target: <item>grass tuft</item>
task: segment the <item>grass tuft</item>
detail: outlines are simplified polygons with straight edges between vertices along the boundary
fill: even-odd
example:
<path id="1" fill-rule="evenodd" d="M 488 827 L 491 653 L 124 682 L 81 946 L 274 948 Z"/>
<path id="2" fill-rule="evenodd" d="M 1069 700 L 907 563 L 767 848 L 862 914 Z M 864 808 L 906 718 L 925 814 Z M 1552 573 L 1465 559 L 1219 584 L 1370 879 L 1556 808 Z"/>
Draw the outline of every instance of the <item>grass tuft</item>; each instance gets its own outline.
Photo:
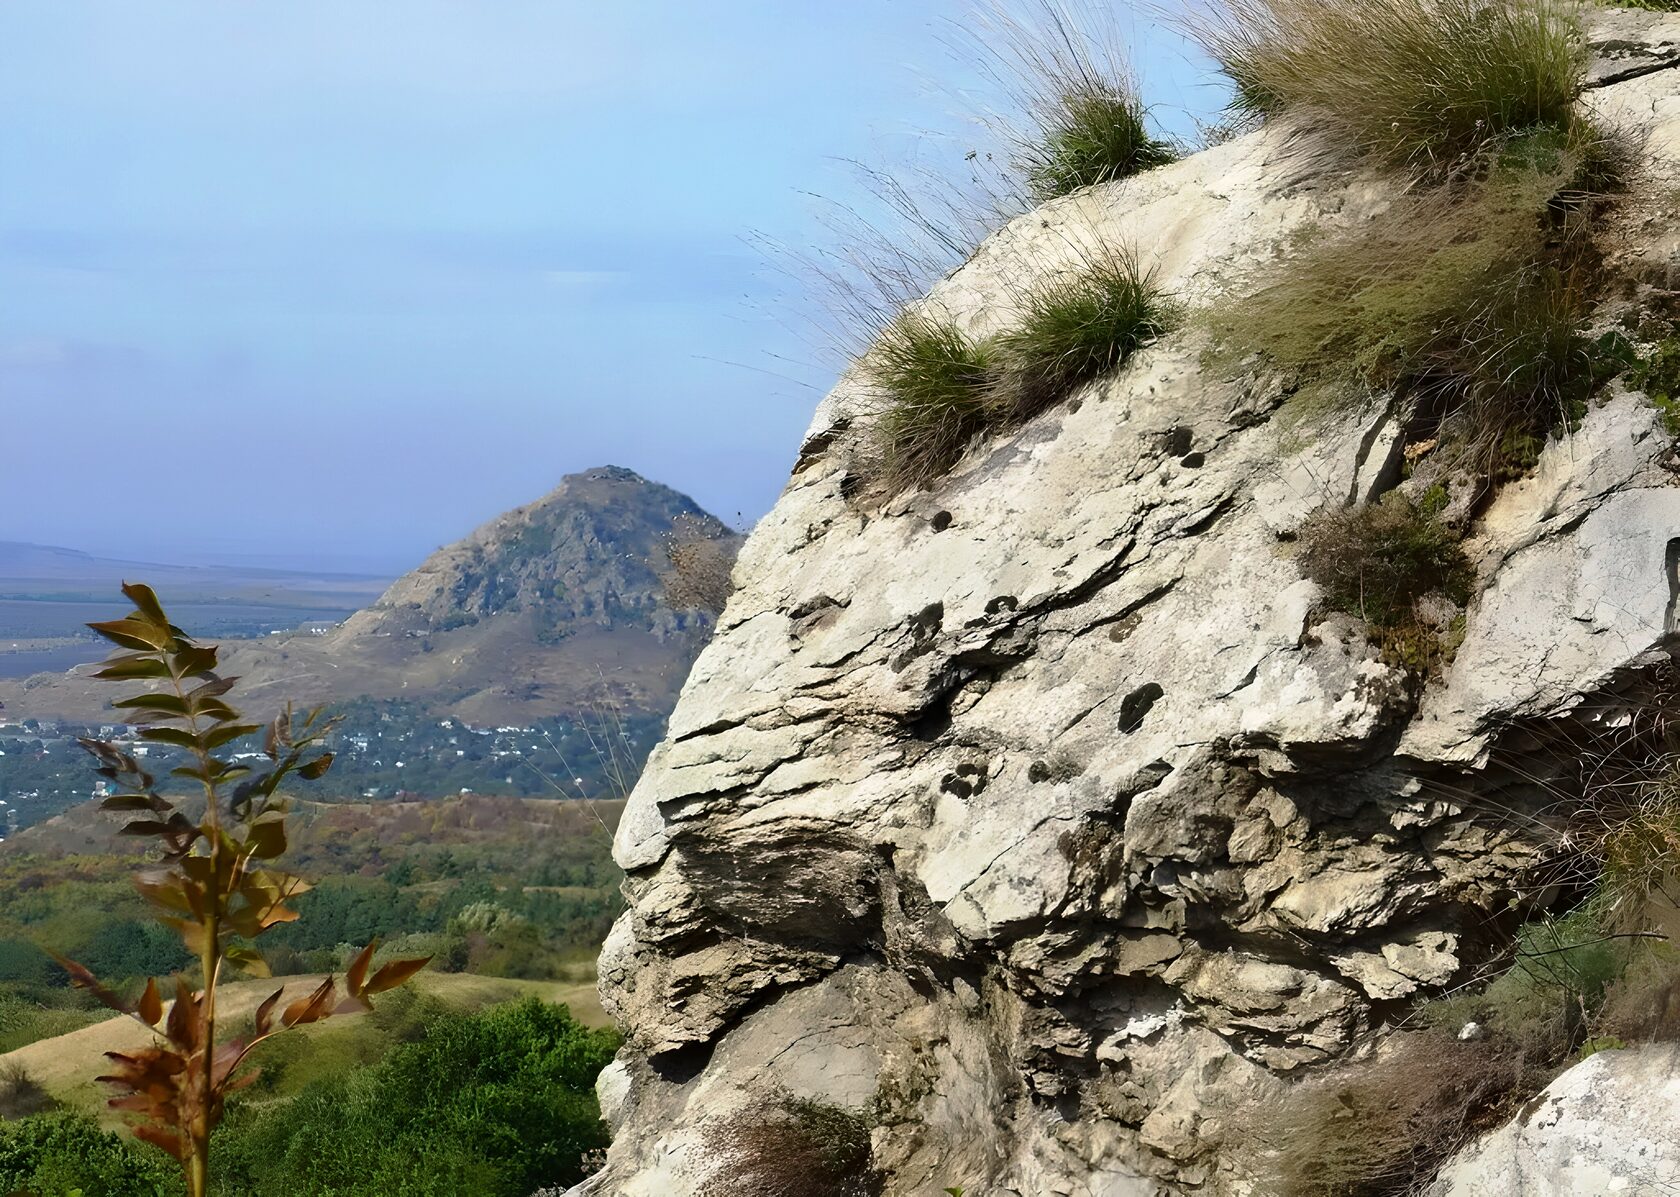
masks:
<path id="1" fill-rule="evenodd" d="M 742 1114 L 724 1122 L 713 1138 L 714 1172 L 698 1189 L 699 1197 L 879 1197 L 885 1178 L 871 1165 L 871 1119 L 867 1114 L 822 1101 L 784 1096 L 762 1112 Z"/>
<path id="2" fill-rule="evenodd" d="M 986 402 L 991 357 L 987 348 L 975 342 L 949 320 L 920 312 L 907 312 L 885 327 L 865 361 L 865 370 L 882 403 L 874 428 L 881 478 L 894 491 L 925 485 L 946 473 L 959 460 L 966 447 L 987 425 Z"/>
<path id="3" fill-rule="evenodd" d="M 1033 198 L 1040 203 L 1084 187 L 1123 179 L 1174 161 L 1177 155 L 1171 144 L 1150 135 L 1141 99 L 1126 87 L 1099 80 L 1073 82 L 1058 98 L 1041 126 L 1041 142 L 1024 153 L 1022 166 Z"/>
<path id="4" fill-rule="evenodd" d="M 1320 585 L 1329 606 L 1364 619 L 1387 659 L 1422 671 L 1439 656 L 1441 640 L 1459 609 L 1469 602 L 1474 575 L 1455 533 L 1437 517 L 1444 494 L 1429 495 L 1422 504 L 1395 490 L 1379 501 L 1354 508 L 1325 511 L 1307 524 L 1300 534 L 1299 562 L 1304 574 Z"/>
<path id="5" fill-rule="evenodd" d="M 1557 0 L 1216 0 L 1213 17 L 1195 23 L 1195 33 L 1235 84 L 1234 109 L 1253 118 L 1285 115 L 1335 148 L 1419 174 L 1440 175 L 1459 171 L 1499 140 L 1537 128 L 1572 130 L 1585 67 L 1585 52 L 1572 4 Z"/>
<path id="6" fill-rule="evenodd" d="M 1267 1184 L 1261 1191 L 1287 1197 L 1400 1197 L 1420 1191 L 1454 1151 L 1513 1111 L 1516 1095 L 1531 1092 L 1533 1063 L 1511 1044 L 1496 1041 L 1462 1042 L 1444 1033 L 1427 1031 L 1394 1035 L 1371 1059 L 1342 1066 L 1321 1077 L 1302 1082 L 1280 1098 L 1250 1113 L 1243 1138 L 1254 1146 Z"/>
<path id="7" fill-rule="evenodd" d="M 1179 154 L 1172 143 L 1151 133 L 1147 113 L 1113 13 L 1095 0 L 991 0 L 971 37 L 971 52 L 980 68 L 1008 98 L 1017 118 L 991 121 L 1010 150 L 1010 162 L 1030 202 L 1041 203 L 1091 185 L 1123 179 L 1174 161 Z"/>
<path id="8" fill-rule="evenodd" d="M 1075 387 L 1117 369 L 1139 348 L 1162 334 L 1176 318 L 1176 308 L 1131 252 L 1109 249 L 1090 255 L 1073 273 L 1025 293 L 1019 325 L 986 341 L 976 342 L 951 321 L 922 311 L 906 311 L 884 329 L 862 364 L 880 402 L 873 423 L 873 471 L 890 492 L 929 485 L 950 471 L 976 436 L 1016 426 L 1066 397 Z"/>
<path id="9" fill-rule="evenodd" d="M 1172 323 L 1176 312 L 1150 273 L 1141 270 L 1134 254 L 1110 249 L 1093 256 L 1076 275 L 1046 284 L 1028 294 L 1020 324 L 996 338 L 997 366 L 988 402 L 995 420 L 1022 421 L 1037 414 L 1082 384 L 1118 368 L 1139 348 L 1159 337 Z"/>
<path id="10" fill-rule="evenodd" d="M 1411 403 L 1414 439 L 1439 439 L 1478 473 L 1495 480 L 1531 462 L 1549 433 L 1578 419 L 1586 396 L 1597 382 L 1592 346 L 1583 335 L 1597 262 L 1590 243 L 1591 180 L 1599 179 L 1611 155 L 1593 143 L 1542 132 L 1508 142 L 1479 176 L 1407 193 L 1358 228 L 1308 244 L 1286 260 L 1272 281 L 1207 313 L 1208 327 L 1226 355 L 1261 354 L 1274 365 L 1311 382 L 1397 392 Z"/>

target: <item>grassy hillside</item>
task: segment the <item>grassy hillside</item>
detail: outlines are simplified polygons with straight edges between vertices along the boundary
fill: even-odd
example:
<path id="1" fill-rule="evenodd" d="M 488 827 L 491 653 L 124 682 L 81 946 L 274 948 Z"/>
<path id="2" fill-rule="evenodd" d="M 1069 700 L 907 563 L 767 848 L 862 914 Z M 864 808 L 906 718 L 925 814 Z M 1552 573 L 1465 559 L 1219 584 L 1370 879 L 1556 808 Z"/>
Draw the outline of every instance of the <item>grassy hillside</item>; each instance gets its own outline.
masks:
<path id="1" fill-rule="evenodd" d="M 75 1030 L 0 1054 L 0 1075 L 8 1069 L 20 1069 L 60 1105 L 95 1116 L 113 1128 L 123 1125 L 121 1117 L 106 1107 L 107 1090 L 93 1079 L 106 1070 L 105 1052 L 127 1052 L 147 1046 L 154 1037 L 130 1018 L 112 1015 Z M 257 1093 L 271 1098 L 292 1095 L 310 1082 L 357 1064 L 370 1064 L 381 1057 L 398 1035 L 366 1015 L 357 1014 L 299 1029 L 272 1043 L 257 1062 L 271 1074 L 260 1080 Z M 529 996 L 567 1006 L 577 1020 L 592 1028 L 610 1025 L 586 969 L 579 969 L 576 979 L 564 981 L 528 981 L 472 975 L 423 972 L 411 983 L 412 992 L 389 996 L 385 1002 L 404 1015 L 412 1014 L 415 1003 L 430 1000 L 457 1011 L 468 1012 Z M 313 974 L 229 983 L 221 989 L 221 1016 L 233 1027 L 246 1022 L 261 1001 L 283 985 L 290 996 L 302 996 L 322 980 Z"/>

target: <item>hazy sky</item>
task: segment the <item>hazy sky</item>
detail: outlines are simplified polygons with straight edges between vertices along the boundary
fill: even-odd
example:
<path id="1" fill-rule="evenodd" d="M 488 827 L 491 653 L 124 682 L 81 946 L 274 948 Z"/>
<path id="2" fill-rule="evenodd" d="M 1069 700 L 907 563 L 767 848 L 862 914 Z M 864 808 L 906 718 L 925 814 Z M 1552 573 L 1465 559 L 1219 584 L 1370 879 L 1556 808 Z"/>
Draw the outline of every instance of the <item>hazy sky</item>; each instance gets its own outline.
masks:
<path id="1" fill-rule="evenodd" d="M 800 246 L 824 236 L 808 192 L 855 200 L 844 158 L 889 162 L 970 137 L 950 92 L 973 82 L 946 49 L 962 0 L 149 0 L 0 0 L 0 536 L 140 558 L 310 557 L 394 571 L 583 467 L 620 463 L 686 491 L 731 523 L 756 520 L 779 492 L 814 404 L 835 373 L 785 300 L 790 284 L 751 242 L 755 233 Z M 1173 130 L 1210 104 L 1209 82 L 1175 39 L 1127 17 L 1156 115 Z"/>

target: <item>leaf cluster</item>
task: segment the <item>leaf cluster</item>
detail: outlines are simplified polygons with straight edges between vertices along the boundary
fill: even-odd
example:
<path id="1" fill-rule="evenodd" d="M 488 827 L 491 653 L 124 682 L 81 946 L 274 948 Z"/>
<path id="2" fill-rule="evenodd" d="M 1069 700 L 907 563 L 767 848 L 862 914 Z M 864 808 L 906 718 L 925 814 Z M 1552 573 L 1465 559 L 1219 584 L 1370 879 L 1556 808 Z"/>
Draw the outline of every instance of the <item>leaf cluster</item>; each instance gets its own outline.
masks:
<path id="1" fill-rule="evenodd" d="M 131 1053 L 106 1053 L 115 1067 L 100 1079 L 119 1089 L 111 1107 L 140 1116 L 133 1133 L 183 1162 L 193 1197 L 206 1190 L 208 1139 L 222 1113 L 225 1096 L 255 1079 L 243 1066 L 252 1048 L 279 1031 L 319 1021 L 336 1013 L 367 1008 L 369 997 L 404 983 L 426 960 L 394 960 L 369 975 L 375 944 L 365 947 L 346 971 L 343 999 L 328 975 L 312 992 L 280 1008 L 283 988 L 266 999 L 257 1010 L 253 1035 L 216 1042 L 216 993 L 224 964 L 265 976 L 268 968 L 250 941 L 299 916 L 288 903 L 308 888 L 305 882 L 271 864 L 286 851 L 285 806 L 278 789 L 287 778 L 317 779 L 331 767 L 332 755 L 314 747 L 329 727 L 318 710 L 298 721 L 289 707 L 267 725 L 248 722 L 225 699 L 237 680 L 217 675 L 218 649 L 198 644 L 171 623 L 152 589 L 132 583 L 123 587 L 135 610 L 122 619 L 89 625 L 120 649 L 94 676 L 118 682 L 144 682 L 148 688 L 113 702 L 145 743 L 170 746 L 187 754 L 172 774 L 199 784 L 204 812 L 196 821 L 158 791 L 157 780 L 135 757 L 114 744 L 90 738 L 80 741 L 114 790 L 102 806 L 130 816 L 122 832 L 154 841 L 162 860 L 136 875 L 134 885 L 200 964 L 200 988 L 177 976 L 168 1008 L 155 978 L 149 978 L 137 1000 L 127 1001 L 76 961 L 58 958 L 73 982 L 162 1037 L 153 1046 Z M 260 734 L 265 765 L 255 768 L 220 753 L 242 740 Z"/>

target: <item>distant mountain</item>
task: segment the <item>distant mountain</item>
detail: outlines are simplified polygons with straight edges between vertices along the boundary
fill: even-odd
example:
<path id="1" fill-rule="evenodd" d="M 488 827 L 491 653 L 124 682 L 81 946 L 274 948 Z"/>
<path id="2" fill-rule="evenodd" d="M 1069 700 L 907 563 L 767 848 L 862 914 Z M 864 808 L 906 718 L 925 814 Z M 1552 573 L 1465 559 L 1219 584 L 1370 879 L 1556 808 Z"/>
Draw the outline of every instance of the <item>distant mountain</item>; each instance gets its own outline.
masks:
<path id="1" fill-rule="evenodd" d="M 225 673 L 241 676 L 240 693 L 255 713 L 289 698 L 306 704 L 361 698 L 405 700 L 474 722 L 499 723 L 612 708 L 665 714 L 713 624 L 713 614 L 686 601 L 685 587 L 673 585 L 672 546 L 698 543 L 731 560 L 739 537 L 687 497 L 623 468 L 604 467 L 566 477 L 547 497 L 499 517 L 454 545 L 443 548 L 341 624 L 259 641 L 229 641 L 224 650 Z M 84 670 L 0 683 L 0 697 L 9 715 L 98 721 L 111 695 L 108 685 L 91 681 Z M 167 605 L 172 596 L 167 580 L 157 587 Z"/>

